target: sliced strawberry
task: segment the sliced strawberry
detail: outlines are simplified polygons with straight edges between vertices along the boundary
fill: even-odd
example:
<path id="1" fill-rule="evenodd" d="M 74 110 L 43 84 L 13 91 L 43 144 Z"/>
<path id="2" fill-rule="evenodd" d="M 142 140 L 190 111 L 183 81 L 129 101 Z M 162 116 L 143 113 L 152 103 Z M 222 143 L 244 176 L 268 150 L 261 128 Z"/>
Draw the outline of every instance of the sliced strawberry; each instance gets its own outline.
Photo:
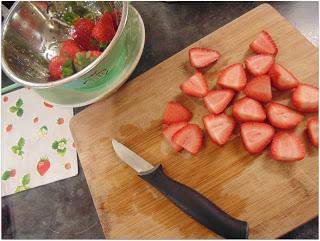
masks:
<path id="1" fill-rule="evenodd" d="M 301 112 L 317 112 L 318 110 L 318 103 L 319 99 L 318 94 L 318 88 L 314 86 L 306 84 L 299 84 L 298 86 L 293 93 L 291 98 L 292 102 L 292 103 L 297 110 Z"/>
<path id="2" fill-rule="evenodd" d="M 170 124 L 180 122 L 187 122 L 192 118 L 192 114 L 188 109 L 178 102 L 177 102 L 172 101 L 167 104 L 166 109 L 164 113 L 162 123 L 170 125 Z"/>
<path id="3" fill-rule="evenodd" d="M 307 123 L 307 133 L 310 143 L 316 147 L 318 147 L 319 143 L 318 142 L 319 137 L 318 136 L 319 129 L 318 126 L 318 118 L 316 117 L 312 117 L 314 118 L 310 118 Z"/>
<path id="4" fill-rule="evenodd" d="M 297 136 L 293 133 L 282 131 L 280 132 L 276 133 L 273 139 L 271 146 L 271 155 L 274 160 L 290 162 L 304 159 L 306 152 L 305 146 L 302 140 Z"/>
<path id="5" fill-rule="evenodd" d="M 244 97 L 236 102 L 233 107 L 232 112 L 233 115 L 235 119 L 241 122 L 263 122 L 266 118 L 266 114 L 261 104 L 257 101 L 253 99 L 246 97 Z"/>
<path id="6" fill-rule="evenodd" d="M 235 122 L 233 118 L 223 113 L 218 115 L 212 114 L 210 114 L 204 117 L 203 118 L 204 125 L 209 136 L 212 142 L 217 144 L 220 145 L 224 145 L 229 139 L 235 127 Z"/>
<path id="7" fill-rule="evenodd" d="M 189 123 L 186 122 L 181 122 L 177 123 L 174 123 L 165 128 L 164 127 L 163 134 L 166 138 L 170 145 L 178 152 L 182 150 L 183 148 L 180 146 L 174 143 L 172 140 L 173 135 L 178 131 L 184 127 Z"/>
<path id="8" fill-rule="evenodd" d="M 101 52 L 99 51 L 81 51 L 76 54 L 73 60 L 73 65 L 74 63 L 75 68 L 78 72 L 85 68 L 86 67 L 99 57 L 101 54 Z"/>
<path id="9" fill-rule="evenodd" d="M 195 124 L 187 124 L 187 125 L 175 133 L 172 138 L 172 141 L 176 144 L 182 147 L 189 152 L 193 154 L 195 154 L 199 152 L 202 145 L 202 140 L 203 134 L 201 128 Z"/>
<path id="10" fill-rule="evenodd" d="M 220 53 L 219 52 L 209 48 L 193 48 L 189 49 L 189 58 L 191 66 L 195 68 L 203 68 L 208 66 L 219 59 L 220 55 Z"/>
<path id="11" fill-rule="evenodd" d="M 107 46 L 110 41 L 111 43 L 111 41 L 114 36 L 116 32 L 114 26 L 112 16 L 111 14 L 107 12 L 98 20 L 93 29 L 91 33 L 91 37 L 96 40 L 101 48 Z"/>
<path id="12" fill-rule="evenodd" d="M 74 31 L 73 35 L 72 35 L 76 43 L 77 43 L 86 50 L 99 50 L 99 46 L 95 43 L 91 37 L 91 33 L 95 25 L 94 24 L 91 20 L 87 19 L 79 18 L 74 24 Z"/>
<path id="13" fill-rule="evenodd" d="M 272 102 L 268 104 L 267 109 L 267 116 L 270 123 L 275 127 L 285 129 L 290 129 L 295 127 L 303 120 L 304 116 L 284 105 L 277 103 Z"/>
<path id="14" fill-rule="evenodd" d="M 263 76 L 258 76 L 249 81 L 244 89 L 244 91 L 245 95 L 249 97 L 258 101 L 264 102 L 268 102 L 272 100 L 272 94 L 270 77 L 267 75 L 261 75 Z"/>
<path id="15" fill-rule="evenodd" d="M 252 122 L 247 122 L 242 124 L 241 125 L 241 134 L 242 142 L 243 142 L 246 149 L 249 153 L 256 154 L 262 152 L 271 141 L 275 133 L 275 129 L 270 125 L 266 123 Z"/>
<path id="16" fill-rule="evenodd" d="M 278 51 L 277 47 L 271 36 L 270 36 L 268 32 L 264 31 L 262 31 L 257 37 L 250 45 L 250 48 L 255 52 L 258 54 L 265 54 L 276 55 Z"/>
<path id="17" fill-rule="evenodd" d="M 49 71 L 51 80 L 56 80 L 61 79 L 65 77 L 70 76 L 74 73 L 74 69 L 72 64 L 72 60 L 68 58 L 61 56 L 56 56 L 50 61 L 49 66 Z"/>
<path id="18" fill-rule="evenodd" d="M 195 74 L 182 84 L 180 85 L 180 89 L 186 94 L 190 96 L 199 97 L 205 97 L 208 93 L 208 85 L 207 81 L 202 74 L 203 73 L 198 72 Z"/>
<path id="19" fill-rule="evenodd" d="M 270 68 L 269 73 L 270 76 L 272 81 L 272 85 L 279 90 L 288 90 L 297 87 L 299 83 L 298 79 L 289 71 L 281 65 L 276 63 Z"/>
<path id="20" fill-rule="evenodd" d="M 232 89 L 236 91 L 240 91 L 241 90 L 245 87 L 247 80 L 246 74 L 242 64 L 234 64 L 229 66 L 222 70 L 222 71 L 219 75 L 217 83 L 220 86 L 224 88 Z"/>
<path id="21" fill-rule="evenodd" d="M 245 61 L 246 67 L 251 74 L 255 76 L 257 76 L 267 74 L 270 69 L 273 65 L 275 60 L 274 56 L 270 55 L 262 54 L 257 55 L 249 56 Z"/>
<path id="22" fill-rule="evenodd" d="M 61 56 L 73 58 L 75 55 L 77 53 L 81 51 L 83 51 L 82 50 L 78 44 L 73 40 L 67 40 L 63 42 L 62 45 L 60 49 L 60 54 Z"/>
<path id="23" fill-rule="evenodd" d="M 204 97 L 204 102 L 207 108 L 211 113 L 218 114 L 222 113 L 226 108 L 233 98 L 234 97 L 234 93 L 232 90 L 226 89 L 223 89 L 219 90 L 214 90 L 210 91 L 206 97 Z"/>

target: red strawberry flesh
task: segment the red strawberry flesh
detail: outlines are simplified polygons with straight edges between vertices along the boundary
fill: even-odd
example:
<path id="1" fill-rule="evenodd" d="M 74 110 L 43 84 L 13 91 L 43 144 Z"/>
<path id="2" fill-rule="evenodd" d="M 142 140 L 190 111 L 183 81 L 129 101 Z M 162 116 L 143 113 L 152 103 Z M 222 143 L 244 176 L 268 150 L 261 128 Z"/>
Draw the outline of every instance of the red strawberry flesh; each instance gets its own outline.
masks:
<path id="1" fill-rule="evenodd" d="M 190 96 L 197 97 L 202 98 L 200 97 L 205 97 L 208 93 L 208 85 L 207 81 L 203 75 L 199 72 L 198 72 L 195 74 L 182 84 L 180 86 L 181 91 Z"/>
<path id="2" fill-rule="evenodd" d="M 189 152 L 193 154 L 197 154 L 199 152 L 202 145 L 202 141 L 203 135 L 201 128 L 195 124 L 188 124 L 173 135 L 172 140 L 174 143 L 182 147 Z"/>
<path id="3" fill-rule="evenodd" d="M 261 75 L 263 76 L 258 76 L 252 79 L 252 80 L 248 82 L 244 90 L 244 93 L 249 97 L 258 101 L 263 102 L 268 102 L 272 100 L 272 92 L 270 78 L 268 75 Z"/>
<path id="4" fill-rule="evenodd" d="M 188 122 L 192 117 L 192 115 L 190 111 L 184 106 L 178 102 L 170 101 L 167 105 L 164 113 L 162 123 L 170 125 L 170 124 L 180 122 Z"/>
<path id="5" fill-rule="evenodd" d="M 253 99 L 246 97 L 244 97 L 236 102 L 233 107 L 232 112 L 233 115 L 235 119 L 241 122 L 263 122 L 266 118 L 266 114 L 261 104 L 257 101 Z"/>
<path id="6" fill-rule="evenodd" d="M 297 87 L 299 83 L 298 79 L 288 70 L 281 65 L 276 63 L 270 68 L 269 73 L 270 76 L 272 81 L 272 85 L 279 90 L 288 90 Z"/>
<path id="7" fill-rule="evenodd" d="M 318 138 L 319 133 L 318 122 L 318 118 L 316 117 L 312 117 L 314 118 L 310 118 L 307 123 L 307 133 L 310 143 L 316 147 L 318 147 L 319 142 L 318 144 L 319 136 Z"/>
<path id="8" fill-rule="evenodd" d="M 203 68 L 208 66 L 218 60 L 220 56 L 220 53 L 217 51 L 213 50 L 209 48 L 191 48 L 189 51 L 189 58 L 191 66 L 195 68 Z"/>
<path id="9" fill-rule="evenodd" d="M 317 112 L 318 110 L 318 104 L 319 100 L 318 93 L 318 88 L 314 86 L 306 84 L 300 84 L 294 91 L 292 95 L 292 102 L 293 106 L 299 111 L 302 112 Z"/>
<path id="10" fill-rule="evenodd" d="M 222 70 L 222 71 L 219 75 L 218 79 L 217 84 L 223 88 L 231 89 L 236 91 L 240 91 L 241 90 L 245 87 L 247 80 L 246 74 L 245 72 L 242 64 L 234 64 L 229 66 Z"/>
<path id="11" fill-rule="evenodd" d="M 163 130 L 163 134 L 167 140 L 170 145 L 178 152 L 182 150 L 183 148 L 180 146 L 174 143 L 172 140 L 173 135 L 178 131 L 184 127 L 189 123 L 186 122 L 180 122 L 178 123 L 174 123 L 168 126 Z"/>
<path id="12" fill-rule="evenodd" d="M 257 55 L 250 56 L 245 60 L 245 64 L 247 69 L 252 75 L 257 76 L 267 74 L 272 66 L 273 66 L 275 60 L 274 57 L 275 56 L 263 54 L 261 54 Z"/>
<path id="13" fill-rule="evenodd" d="M 214 90 L 210 91 L 206 97 L 204 97 L 204 102 L 207 108 L 211 113 L 218 114 L 222 113 L 226 108 L 233 98 L 234 97 L 234 93 L 232 90 L 226 89 L 223 89 L 219 90 Z"/>
<path id="14" fill-rule="evenodd" d="M 278 51 L 277 47 L 275 43 L 269 33 L 265 31 L 262 31 L 250 45 L 250 48 L 258 54 L 265 54 L 276 55 Z"/>

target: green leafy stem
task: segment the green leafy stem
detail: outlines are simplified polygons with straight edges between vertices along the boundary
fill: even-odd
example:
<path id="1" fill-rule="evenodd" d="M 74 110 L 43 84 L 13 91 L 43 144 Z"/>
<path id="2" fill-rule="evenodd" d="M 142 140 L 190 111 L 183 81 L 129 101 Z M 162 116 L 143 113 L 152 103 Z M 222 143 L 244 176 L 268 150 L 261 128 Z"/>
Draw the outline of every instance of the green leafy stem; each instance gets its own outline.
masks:
<path id="1" fill-rule="evenodd" d="M 23 137 L 19 137 L 21 138 L 19 139 L 17 145 L 15 145 L 11 147 L 11 151 L 15 154 L 19 156 L 22 156 L 24 153 L 24 151 L 22 150 L 25 144 L 25 139 Z"/>
<path id="2" fill-rule="evenodd" d="M 23 103 L 22 99 L 19 98 L 16 102 L 15 106 L 13 106 L 9 107 L 9 111 L 12 113 L 16 113 L 17 116 L 20 117 L 22 116 L 24 111 L 23 110 L 21 107 L 22 107 Z"/>

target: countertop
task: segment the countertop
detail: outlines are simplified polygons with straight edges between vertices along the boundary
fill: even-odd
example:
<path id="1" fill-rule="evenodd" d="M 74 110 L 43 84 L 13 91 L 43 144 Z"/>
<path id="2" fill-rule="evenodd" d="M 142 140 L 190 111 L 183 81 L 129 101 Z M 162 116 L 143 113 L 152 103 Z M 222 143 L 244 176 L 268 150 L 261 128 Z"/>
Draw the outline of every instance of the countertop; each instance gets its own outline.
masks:
<path id="1" fill-rule="evenodd" d="M 104 237 L 81 166 L 79 161 L 79 174 L 75 177 L 43 186 L 2 198 L 2 238 L 33 239 L 103 239 Z M 263 2 L 154 2 L 153 2 L 133 2 L 132 4 L 140 13 L 144 21 L 146 30 L 146 43 L 142 57 L 136 69 L 131 76 L 129 81 L 159 63 L 196 41 L 257 6 Z M 318 48 L 318 2 L 268 2 L 285 17 L 311 42 Z M 315 218 L 282 237 L 290 239 L 318 239 L 318 218 Z M 2 73 L 2 87 L 9 85 L 11 81 Z M 74 109 L 75 114 L 86 107 Z M 13 3 L 5 3 L 9 7 Z"/>

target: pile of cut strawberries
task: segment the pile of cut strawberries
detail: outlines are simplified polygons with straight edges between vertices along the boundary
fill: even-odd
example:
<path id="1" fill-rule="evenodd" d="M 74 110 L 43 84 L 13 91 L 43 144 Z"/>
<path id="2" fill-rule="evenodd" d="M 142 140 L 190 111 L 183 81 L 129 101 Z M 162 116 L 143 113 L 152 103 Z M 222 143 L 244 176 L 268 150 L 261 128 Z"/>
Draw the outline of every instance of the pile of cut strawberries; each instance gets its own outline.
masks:
<path id="1" fill-rule="evenodd" d="M 82 18 L 74 13 L 66 15 L 64 18 L 67 23 L 73 27 L 72 39 L 65 40 L 61 45 L 60 50 L 60 55 L 55 57 L 50 61 L 49 66 L 50 80 L 58 80 L 70 76 L 76 72 L 79 72 L 95 60 L 108 45 L 110 43 L 114 36 L 118 27 L 117 18 L 117 13 L 114 11 L 110 13 L 106 11 L 100 18 L 95 21 L 88 18 Z"/>
<path id="2" fill-rule="evenodd" d="M 200 70 L 213 64 L 220 58 L 220 52 L 207 48 L 193 48 L 189 50 L 190 65 L 196 69 L 196 73 L 179 86 L 181 90 L 186 95 L 202 99 L 209 113 L 202 118 L 206 132 L 213 143 L 221 146 L 227 143 L 235 128 L 238 121 L 240 125 L 240 136 L 245 149 L 252 154 L 261 153 L 271 142 L 270 153 L 274 160 L 290 162 L 304 159 L 306 152 L 305 144 L 302 138 L 292 131 L 305 119 L 303 113 L 318 112 L 318 87 L 302 83 L 287 69 L 275 61 L 278 53 L 278 48 L 269 33 L 263 30 L 249 46 L 256 54 L 246 58 L 244 63 L 237 63 L 226 67 L 219 73 L 216 88 L 209 90 L 207 81 Z M 180 103 L 175 101 L 170 101 L 167 105 L 161 122 L 167 126 L 163 130 L 163 134 L 173 148 L 178 152 L 184 149 L 193 154 L 199 153 L 203 139 L 203 131 L 197 124 L 188 123 L 192 117 L 192 113 Z M 306 133 L 312 146 L 318 147 L 318 115 L 308 119 Z M 282 91 L 291 91 L 291 102 L 294 109 L 282 104 L 272 101 L 272 88 Z M 232 115 L 227 115 L 225 111 L 235 97 L 242 91 L 245 96 L 234 103 L 232 107 Z"/>

